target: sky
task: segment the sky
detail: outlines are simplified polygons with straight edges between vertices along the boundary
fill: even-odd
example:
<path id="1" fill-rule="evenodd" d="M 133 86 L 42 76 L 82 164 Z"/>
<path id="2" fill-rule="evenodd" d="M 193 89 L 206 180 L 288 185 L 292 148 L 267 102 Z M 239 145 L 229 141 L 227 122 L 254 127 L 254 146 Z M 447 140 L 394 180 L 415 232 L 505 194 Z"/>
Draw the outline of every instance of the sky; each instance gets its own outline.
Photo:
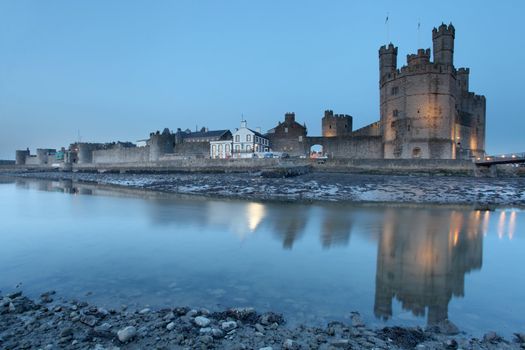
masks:
<path id="1" fill-rule="evenodd" d="M 406 54 L 432 46 L 431 29 L 443 23 L 453 23 L 456 29 L 455 67 L 470 67 L 470 90 L 487 97 L 487 153 L 525 152 L 525 115 L 521 109 L 525 54 L 523 18 L 525 2 L 521 0 L 495 1 L 352 1 L 266 0 L 262 1 L 166 0 L 147 1 L 115 0 L 0 0 L 0 159 L 14 159 L 14 149 L 58 148 L 79 140 L 87 142 L 134 141 L 147 138 L 150 132 L 164 129 L 188 128 L 231 129 L 237 128 L 243 115 L 251 128 L 270 129 L 283 119 L 286 112 L 295 112 L 297 121 L 307 124 L 309 135 L 320 135 L 323 111 L 327 109 L 354 116 L 354 129 L 379 120 L 378 47 L 390 41 L 399 47 L 398 67 L 406 63 Z"/>

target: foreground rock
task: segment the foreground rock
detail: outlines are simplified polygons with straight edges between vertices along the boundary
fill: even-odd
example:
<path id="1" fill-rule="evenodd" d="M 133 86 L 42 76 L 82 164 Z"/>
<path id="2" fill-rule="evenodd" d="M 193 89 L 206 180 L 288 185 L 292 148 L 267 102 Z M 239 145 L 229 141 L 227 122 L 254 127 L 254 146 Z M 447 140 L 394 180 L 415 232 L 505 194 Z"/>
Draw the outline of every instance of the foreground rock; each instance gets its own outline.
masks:
<path id="1" fill-rule="evenodd" d="M 76 301 L 65 302 L 44 300 L 33 301 L 19 292 L 0 297 L 0 349 L 7 349 L 155 349 L 356 349 L 525 349 L 525 335 L 518 332 L 513 340 L 507 340 L 492 332 L 488 332 L 482 339 L 470 338 L 465 335 L 444 334 L 454 329 L 450 324 L 446 327 L 412 328 L 390 327 L 374 330 L 367 327 L 357 313 L 352 313 L 352 325 L 333 321 L 323 328 L 301 326 L 294 329 L 287 328 L 281 315 L 270 312 L 260 314 L 251 308 L 237 308 L 211 313 L 206 310 L 192 310 L 184 307 L 138 312 L 107 310 Z M 82 322 L 88 318 L 91 322 Z"/>

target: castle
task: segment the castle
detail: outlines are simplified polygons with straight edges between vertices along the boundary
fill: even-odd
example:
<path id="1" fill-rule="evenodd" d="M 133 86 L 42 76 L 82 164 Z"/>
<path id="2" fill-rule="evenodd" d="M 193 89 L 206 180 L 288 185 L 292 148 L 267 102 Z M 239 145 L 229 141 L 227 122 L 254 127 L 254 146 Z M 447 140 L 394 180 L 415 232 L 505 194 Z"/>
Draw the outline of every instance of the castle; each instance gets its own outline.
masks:
<path id="1" fill-rule="evenodd" d="M 453 63 L 455 31 L 454 26 L 442 24 L 439 28 L 434 28 L 432 32 L 433 48 L 433 62 L 430 61 L 430 49 L 419 49 L 417 54 L 407 55 L 407 65 L 397 70 L 397 48 L 391 44 L 380 48 L 379 52 L 380 68 L 380 120 L 382 135 L 384 158 L 416 158 L 453 159 L 483 156 L 485 147 L 485 97 L 477 95 L 469 91 L 469 68 L 456 69 Z"/>
<path id="2" fill-rule="evenodd" d="M 322 136 L 307 136 L 307 125 L 298 123 L 293 112 L 286 113 L 284 121 L 280 122 L 265 135 L 260 134 L 249 141 L 254 142 L 257 138 L 267 140 L 272 151 L 282 152 L 294 157 L 307 157 L 316 145 L 322 148 L 321 153 L 328 158 L 355 159 L 472 159 L 485 156 L 485 121 L 486 98 L 469 91 L 469 69 L 454 67 L 454 50 L 455 30 L 453 26 L 444 24 L 432 30 L 433 54 L 431 62 L 431 49 L 418 49 L 417 53 L 407 55 L 407 64 L 398 69 L 397 55 L 398 49 L 391 43 L 379 48 L 379 90 L 380 94 L 379 121 L 353 131 L 353 117 L 345 114 L 334 114 L 332 110 L 326 110 L 322 119 Z M 151 133 L 144 148 L 128 143 L 105 144 L 83 143 L 72 144 L 69 149 L 57 152 L 51 149 L 38 149 L 36 155 L 30 155 L 28 150 L 16 151 L 16 163 L 20 165 L 42 165 L 60 162 L 67 164 L 154 163 L 183 158 L 234 158 L 232 152 L 213 152 L 213 148 L 228 144 L 232 151 L 234 140 L 230 130 L 209 131 L 204 128 L 196 132 L 178 130 L 174 133 L 167 129 L 162 132 Z M 249 146 L 255 158 L 258 148 Z M 268 149 L 266 142 L 263 149 Z"/>
<path id="3" fill-rule="evenodd" d="M 334 115 L 331 110 L 326 111 L 322 120 L 322 137 L 307 137 L 306 130 L 295 140 L 296 135 L 283 133 L 283 127 L 289 129 L 295 124 L 295 114 L 287 113 L 285 121 L 269 132 L 272 143 L 272 149 L 296 155 L 306 154 L 312 145 L 319 144 L 327 156 L 336 158 L 403 159 L 421 158 L 426 159 L 470 159 L 483 156 L 485 152 L 485 97 L 469 92 L 469 68 L 455 68 L 453 62 L 455 30 L 453 26 L 444 24 L 432 30 L 433 50 L 433 61 L 430 60 L 431 54 L 430 49 L 419 49 L 417 53 L 407 55 L 407 65 L 397 69 L 397 48 L 392 43 L 379 48 L 380 120 L 353 132 L 352 127 L 353 118 L 348 115 Z"/>

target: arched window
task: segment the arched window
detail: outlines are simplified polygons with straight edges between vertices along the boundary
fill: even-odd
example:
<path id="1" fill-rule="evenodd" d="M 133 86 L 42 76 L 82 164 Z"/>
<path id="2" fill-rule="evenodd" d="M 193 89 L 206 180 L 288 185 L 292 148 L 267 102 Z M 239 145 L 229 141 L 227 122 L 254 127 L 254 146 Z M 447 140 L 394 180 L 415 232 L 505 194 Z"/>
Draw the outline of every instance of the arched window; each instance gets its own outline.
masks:
<path id="1" fill-rule="evenodd" d="M 240 135 L 236 135 L 235 138 L 235 142 L 240 142 Z"/>
<path id="2" fill-rule="evenodd" d="M 251 142 L 251 135 L 247 134 L 249 135 L 246 135 L 246 140 L 247 142 Z"/>

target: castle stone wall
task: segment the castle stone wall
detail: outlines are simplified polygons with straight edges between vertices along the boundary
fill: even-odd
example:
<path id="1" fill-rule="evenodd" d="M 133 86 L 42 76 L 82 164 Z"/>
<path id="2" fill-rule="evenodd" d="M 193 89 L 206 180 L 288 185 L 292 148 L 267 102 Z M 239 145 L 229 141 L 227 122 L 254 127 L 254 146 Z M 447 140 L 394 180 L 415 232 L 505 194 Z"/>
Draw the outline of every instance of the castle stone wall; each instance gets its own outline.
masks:
<path id="1" fill-rule="evenodd" d="M 305 142 L 307 151 L 314 145 L 321 145 L 323 148 L 323 153 L 331 158 L 364 159 L 379 159 L 383 157 L 382 139 L 381 136 L 360 136 L 352 137 L 347 136 L 343 137 L 307 137 Z"/>
<path id="2" fill-rule="evenodd" d="M 180 156 L 202 158 L 210 158 L 210 142 L 184 142 L 175 146 L 174 153 L 175 156 Z"/>
<path id="3" fill-rule="evenodd" d="M 110 149 L 96 150 L 92 152 L 92 163 L 98 164 L 117 163 L 145 162 L 149 161 L 149 146 L 144 147 L 118 147 Z"/>

